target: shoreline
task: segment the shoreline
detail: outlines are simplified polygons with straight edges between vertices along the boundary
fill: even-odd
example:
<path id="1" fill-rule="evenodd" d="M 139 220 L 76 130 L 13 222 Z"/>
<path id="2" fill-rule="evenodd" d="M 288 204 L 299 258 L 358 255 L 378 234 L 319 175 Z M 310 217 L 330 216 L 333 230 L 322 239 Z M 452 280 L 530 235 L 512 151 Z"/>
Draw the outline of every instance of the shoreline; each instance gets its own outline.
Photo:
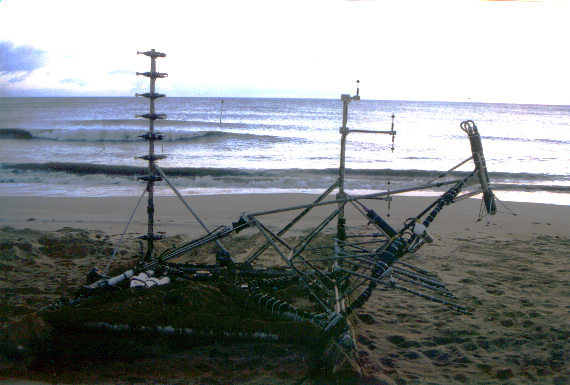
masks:
<path id="1" fill-rule="evenodd" d="M 54 189 L 52 185 L 39 185 L 35 183 L 2 183 L 3 189 L 0 193 L 0 197 L 14 197 L 45 198 L 49 197 L 58 198 L 129 198 L 140 197 L 142 190 L 140 185 L 111 185 L 104 187 L 100 185 L 76 185 L 72 189 L 72 185 L 61 185 Z M 227 188 L 213 187 L 200 187 L 176 186 L 182 195 L 189 197 L 204 196 L 251 195 L 264 195 L 287 194 L 310 196 L 320 194 L 326 189 L 318 188 L 290 189 L 277 187 L 265 189 L 255 188 L 237 188 L 228 186 Z M 529 191 L 525 188 L 518 190 L 502 190 L 493 185 L 494 194 L 502 201 L 532 204 L 545 204 L 563 206 L 570 206 L 570 196 L 568 192 L 544 190 Z M 402 193 L 392 196 L 409 197 L 439 197 L 444 191 L 418 190 L 418 191 Z M 172 197 L 176 195 L 168 185 L 155 185 L 155 197 Z M 384 191 L 385 190 L 351 189 L 349 195 L 356 196 L 372 194 Z"/>
<path id="2" fill-rule="evenodd" d="M 137 197 L 28 197 L 0 196 L 0 227 L 10 226 L 19 229 L 27 228 L 44 231 L 54 231 L 64 227 L 71 227 L 102 231 L 109 234 L 122 233 L 137 204 Z M 506 202 L 503 203 L 518 216 L 511 215 L 502 204 L 498 203 L 499 213 L 489 217 L 490 225 L 486 226 L 486 218 L 477 223 L 480 206 L 480 199 L 467 199 L 444 208 L 429 229 L 435 234 L 460 236 L 463 231 L 476 231 L 481 234 L 500 236 L 507 239 L 527 238 L 537 235 L 570 236 L 568 221 L 570 214 L 570 206 L 532 203 Z M 314 194 L 292 193 L 272 194 L 185 195 L 187 202 L 211 230 L 223 225 L 230 226 L 232 222 L 237 221 L 243 212 L 254 213 L 275 209 L 308 204 L 314 201 L 318 196 Z M 182 234 L 192 237 L 202 236 L 206 233 L 177 196 L 156 196 L 155 201 L 155 231 L 165 232 L 169 235 Z M 366 201 L 368 206 L 374 210 L 396 229 L 402 228 L 405 220 L 418 214 L 434 201 L 436 197 L 394 196 L 388 217 L 388 204 L 383 201 Z M 147 229 L 146 196 L 140 203 L 128 229 L 130 233 L 146 234 Z M 333 205 L 329 205 L 314 209 L 298 226 L 305 230 L 318 224 L 320 220 L 330 213 Z M 263 216 L 261 220 L 277 226 L 298 214 L 299 210 L 280 214 Z M 366 225 L 367 219 L 349 205 L 346 214 L 349 225 Z M 329 196 L 326 200 L 334 200 Z"/>

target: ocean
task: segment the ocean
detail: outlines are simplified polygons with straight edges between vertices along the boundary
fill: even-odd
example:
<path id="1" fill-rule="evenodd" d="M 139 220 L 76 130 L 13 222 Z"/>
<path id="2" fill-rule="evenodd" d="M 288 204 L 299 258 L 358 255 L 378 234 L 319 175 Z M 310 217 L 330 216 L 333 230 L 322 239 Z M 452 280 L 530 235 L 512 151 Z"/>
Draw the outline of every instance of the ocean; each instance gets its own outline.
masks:
<path id="1" fill-rule="evenodd" d="M 346 191 L 352 195 L 417 186 L 432 179 L 471 156 L 469 141 L 459 124 L 465 120 L 473 120 L 481 133 L 487 166 L 497 197 L 503 201 L 518 201 L 570 205 L 570 106 L 364 100 L 350 102 L 348 125 L 349 129 L 389 131 L 393 122 L 397 132 L 392 153 L 392 136 L 380 134 L 349 133 L 346 148 Z M 156 113 L 167 113 L 168 119 L 155 121 L 155 130 L 167 137 L 156 143 L 156 153 L 168 156 L 158 163 L 183 195 L 292 192 L 320 193 L 333 184 L 338 175 L 343 103 L 337 99 L 194 98 L 161 98 L 156 101 Z M 134 115 L 148 113 L 148 100 L 144 98 L 98 97 L 75 97 L 71 98 L 0 98 L 0 196 L 140 196 L 146 187 L 137 177 L 145 174 L 147 162 L 138 158 L 148 153 L 148 145 L 140 136 L 148 130 L 148 121 Z M 157 195 L 174 195 L 169 187 L 162 181 L 155 186 Z M 460 176 L 474 169 L 473 163 L 469 162 L 458 169 Z M 407 195 L 436 195 L 438 190 L 407 193 Z"/>

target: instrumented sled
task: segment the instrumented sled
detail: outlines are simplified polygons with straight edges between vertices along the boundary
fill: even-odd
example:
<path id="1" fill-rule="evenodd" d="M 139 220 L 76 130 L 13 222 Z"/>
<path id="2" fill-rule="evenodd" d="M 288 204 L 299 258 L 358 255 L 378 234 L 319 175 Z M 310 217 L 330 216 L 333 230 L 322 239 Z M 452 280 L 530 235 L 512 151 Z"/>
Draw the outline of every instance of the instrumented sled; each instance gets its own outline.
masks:
<path id="1" fill-rule="evenodd" d="M 139 53 L 151 58 L 150 72 L 136 73 L 150 79 L 150 92 L 136 95 L 147 98 L 150 103 L 149 113 L 136 116 L 149 120 L 149 131 L 140 136 L 149 144 L 148 154 L 140 157 L 148 162 L 148 174 L 139 178 L 147 184 L 139 201 L 147 194 L 148 231 L 140 240 L 146 242 L 146 252 L 142 251 L 137 266 L 113 277 L 107 276 L 113 257 L 104 270 L 92 269 L 89 274 L 89 283 L 81 288 L 74 299 L 57 301 L 45 310 L 56 311 L 63 307 L 72 307 L 78 303 L 118 288 L 137 290 L 141 287 L 161 286 L 174 281 L 200 282 L 206 284 L 223 282 L 225 293 L 235 298 L 240 305 L 250 310 L 267 313 L 276 318 L 295 323 L 310 323 L 324 340 L 323 355 L 329 369 L 334 372 L 349 364 L 355 368 L 356 344 L 351 315 L 368 301 L 378 286 L 400 290 L 446 306 L 460 312 L 468 313 L 470 309 L 455 302 L 456 297 L 433 275 L 421 267 L 406 262 L 404 257 L 415 254 L 423 245 L 435 241 L 427 230 L 444 207 L 482 193 L 482 205 L 478 220 L 497 213 L 497 201 L 490 182 L 478 128 L 472 120 L 462 121 L 459 127 L 467 134 L 471 147 L 471 156 L 429 182 L 412 187 L 363 195 L 350 195 L 345 190 L 345 157 L 347 136 L 351 133 L 378 133 L 392 136 L 392 153 L 396 134 L 393 114 L 390 131 L 351 130 L 347 127 L 349 103 L 360 100 L 358 80 L 356 95 L 341 94 L 343 106 L 339 173 L 337 180 L 312 203 L 254 213 L 244 213 L 234 223 L 211 230 L 192 208 L 157 163 L 166 156 L 154 154 L 155 142 L 165 139 L 165 135 L 154 130 L 154 121 L 167 118 L 166 114 L 156 113 L 155 100 L 165 96 L 155 91 L 155 80 L 169 76 L 156 71 L 156 59 L 167 56 L 154 50 Z M 169 185 L 205 231 L 206 235 L 160 254 L 156 252 L 155 243 L 165 237 L 154 233 L 154 184 L 163 181 Z M 380 200 L 389 202 L 395 194 L 445 187 L 446 191 L 415 217 L 409 218 L 398 231 L 362 202 Z M 253 247 L 244 261 L 235 261 L 222 239 L 250 228 L 261 235 L 262 242 Z M 330 213 L 303 237 L 292 242 L 283 237 L 315 207 L 330 207 Z M 301 294 L 311 301 L 311 307 L 301 309 L 272 295 L 276 288 L 283 288 L 292 285 L 298 285 Z M 216 250 L 215 263 L 207 264 L 169 262 L 193 251 L 214 244 Z M 363 224 L 370 224 L 368 234 L 349 234 L 344 211 L 350 207 L 362 214 Z M 279 231 L 272 231 L 263 221 L 266 216 L 277 215 L 292 211 L 300 213 Z M 336 235 L 329 245 L 314 247 L 311 242 L 324 234 L 323 230 L 336 222 Z M 286 268 L 261 267 L 260 257 L 269 251 L 278 255 Z M 472 160 L 475 169 L 463 178 L 447 180 L 449 173 Z M 193 329 L 166 325 L 154 325 L 154 332 L 191 333 Z M 266 333 L 261 329 L 256 336 L 284 337 L 276 333 Z M 115 329 L 129 326 L 105 324 Z M 120 244 L 120 240 L 113 254 L 114 258 Z M 329 197 L 335 190 L 336 195 L 333 199 Z"/>

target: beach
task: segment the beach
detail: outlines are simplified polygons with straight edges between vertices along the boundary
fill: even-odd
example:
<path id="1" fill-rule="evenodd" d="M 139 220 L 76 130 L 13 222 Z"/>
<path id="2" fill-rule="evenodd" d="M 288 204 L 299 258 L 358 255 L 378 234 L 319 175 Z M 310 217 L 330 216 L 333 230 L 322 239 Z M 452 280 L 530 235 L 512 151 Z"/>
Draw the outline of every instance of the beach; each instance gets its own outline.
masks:
<path id="1" fill-rule="evenodd" d="M 137 204 L 138 197 L 34 197 L 0 196 L 1 207 L 0 226 L 11 226 L 17 228 L 30 228 L 43 231 L 53 231 L 65 227 L 71 227 L 103 231 L 110 235 L 122 232 Z M 446 241 L 454 237 L 481 236 L 485 234 L 501 240 L 527 240 L 539 235 L 560 236 L 570 237 L 570 228 L 568 224 L 569 206 L 510 202 L 504 204 L 518 216 L 509 215 L 508 210 L 499 203 L 497 208 L 502 212 L 490 217 L 490 226 L 485 226 L 485 221 L 477 222 L 480 205 L 480 199 L 468 199 L 445 208 L 430 229 Z M 312 203 L 318 195 L 297 193 L 271 194 L 253 194 L 199 195 L 186 197 L 187 202 L 212 229 L 221 225 L 229 226 L 245 212 L 252 214 L 274 209 L 297 206 Z M 155 196 L 155 210 L 156 230 L 172 235 L 183 234 L 189 237 L 196 237 L 206 234 L 181 201 L 175 196 Z M 431 197 L 394 196 L 391 205 L 389 222 L 395 228 L 401 228 L 404 220 L 418 214 L 437 198 Z M 133 218 L 129 232 L 146 234 L 146 195 Z M 315 226 L 322 217 L 321 213 L 330 213 L 330 207 L 315 210 L 302 224 L 307 228 Z M 370 204 L 384 218 L 388 212 L 387 202 Z M 354 210 L 347 210 L 348 225 L 353 220 L 361 224 L 362 216 Z M 290 214 L 263 217 L 272 223 L 286 222 Z"/>
<path id="2" fill-rule="evenodd" d="M 529 383 L 570 384 L 570 243 L 570 206 L 503 202 L 516 216 L 500 204 L 496 215 L 478 221 L 481 200 L 468 199 L 444 208 L 428 230 L 435 240 L 406 261 L 434 273 L 457 297 L 457 301 L 471 310 L 471 314 L 459 314 L 442 305 L 389 289 L 376 291 L 368 303 L 359 310 L 356 328 L 359 361 L 364 375 L 363 383 L 394 384 L 460 383 L 477 384 Z M 0 239 L 2 246 L 0 289 L 3 312 L 2 321 L 5 326 L 47 305 L 64 293 L 70 293 L 82 284 L 89 269 L 105 266 L 137 203 L 137 197 L 10 197 L 0 197 Z M 282 369 L 261 364 L 245 369 L 230 358 L 233 377 L 225 370 L 217 357 L 200 360 L 201 371 L 187 357 L 193 354 L 207 354 L 204 347 L 193 347 L 183 359 L 180 352 L 166 357 L 173 369 L 168 371 L 165 362 L 139 360 L 136 364 L 95 369 L 91 366 L 69 372 L 53 368 L 49 382 L 41 371 L 23 370 L 20 361 L 0 365 L 0 384 L 15 378 L 56 383 L 263 383 L 299 384 L 328 383 L 310 376 L 310 366 L 298 363 L 301 356 L 274 352 Z M 241 194 L 186 196 L 187 201 L 211 230 L 237 221 L 242 213 L 258 213 L 277 208 L 308 204 L 317 199 L 315 194 Z M 155 197 L 155 232 L 164 235 L 167 246 L 202 236 L 207 233 L 176 196 Z M 388 203 L 381 201 L 366 203 L 396 229 L 401 228 L 405 220 L 418 214 L 436 198 L 396 196 L 391 203 L 388 216 Z M 117 260 L 126 262 L 138 253 L 138 237 L 147 231 L 145 197 L 134 215 Z M 305 234 L 331 212 L 334 204 L 317 208 L 287 234 L 292 237 Z M 278 215 L 265 215 L 258 217 L 269 229 L 280 229 L 300 211 L 292 211 Z M 367 227 L 367 219 L 350 207 L 346 211 L 347 230 L 358 233 Z M 229 248 L 247 234 L 226 239 Z M 154 365 L 156 370 L 147 367 L 146 375 L 139 372 L 143 365 Z M 329 224 L 324 233 L 333 234 L 337 227 Z M 247 346 L 241 345 L 234 352 L 237 358 Z M 52 249 L 38 240 L 52 239 Z M 83 243 L 70 244 L 70 239 L 83 239 Z M 187 364 L 186 370 L 176 362 Z M 233 256 L 239 261 L 240 253 Z"/>

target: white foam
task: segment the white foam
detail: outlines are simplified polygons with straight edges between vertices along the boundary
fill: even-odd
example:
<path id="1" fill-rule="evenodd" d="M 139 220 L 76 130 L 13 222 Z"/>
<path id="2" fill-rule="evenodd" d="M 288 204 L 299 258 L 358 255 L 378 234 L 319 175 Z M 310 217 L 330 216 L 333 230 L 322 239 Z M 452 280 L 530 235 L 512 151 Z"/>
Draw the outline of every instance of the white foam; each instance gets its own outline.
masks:
<path id="1" fill-rule="evenodd" d="M 148 130 L 144 129 L 124 128 L 111 129 L 103 128 L 72 128 L 74 129 L 29 130 L 35 138 L 63 141 L 141 141 L 140 135 L 145 134 Z M 199 137 L 203 137 L 207 135 L 208 131 L 191 131 L 168 128 L 162 128 L 154 131 L 164 134 L 167 141 L 187 140 Z"/>

